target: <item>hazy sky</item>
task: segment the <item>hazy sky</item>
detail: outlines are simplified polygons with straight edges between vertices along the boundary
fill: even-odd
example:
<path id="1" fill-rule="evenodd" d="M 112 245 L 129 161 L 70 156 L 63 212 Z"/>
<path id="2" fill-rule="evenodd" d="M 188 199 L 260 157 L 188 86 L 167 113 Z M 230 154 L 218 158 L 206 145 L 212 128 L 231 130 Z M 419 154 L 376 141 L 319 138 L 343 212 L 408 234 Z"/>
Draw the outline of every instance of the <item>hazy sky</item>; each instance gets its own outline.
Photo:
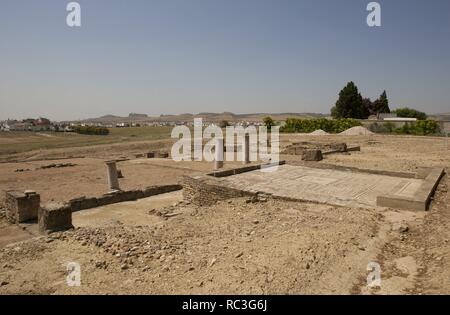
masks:
<path id="1" fill-rule="evenodd" d="M 336 101 L 339 90 L 351 79 L 355 82 L 364 96 L 374 99 L 386 88 L 391 108 L 410 106 L 431 113 L 450 112 L 450 0 L 402 0 L 378 1 L 382 8 L 382 27 L 369 28 L 366 23 L 368 1 L 354 0 L 81 0 L 81 28 L 69 28 L 66 23 L 68 0 L 0 0 L 0 119 L 45 116 L 56 120 L 86 118 L 107 114 L 126 115 L 130 112 L 151 114 L 196 112 L 328 112 Z"/>

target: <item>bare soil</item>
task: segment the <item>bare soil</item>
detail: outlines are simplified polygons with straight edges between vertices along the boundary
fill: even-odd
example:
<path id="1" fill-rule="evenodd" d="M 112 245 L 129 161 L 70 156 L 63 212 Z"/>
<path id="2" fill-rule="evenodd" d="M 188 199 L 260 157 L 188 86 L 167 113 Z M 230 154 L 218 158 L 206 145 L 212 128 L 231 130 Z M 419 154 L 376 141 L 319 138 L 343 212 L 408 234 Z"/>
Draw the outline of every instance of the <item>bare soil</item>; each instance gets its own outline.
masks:
<path id="1" fill-rule="evenodd" d="M 441 181 L 428 213 L 393 209 L 364 209 L 271 200 L 264 202 L 250 202 L 243 197 L 221 202 L 209 207 L 200 207 L 184 202 L 180 192 L 73 213 L 74 230 L 37 237 L 32 225 L 9 225 L 0 212 L 0 294 L 303 294 L 450 294 L 450 288 L 450 199 L 448 191 L 449 179 L 447 174 Z M 0 190 L 15 189 L 33 189 L 41 193 L 43 201 L 65 200 L 82 195 L 100 195 L 106 191 L 104 160 L 122 156 L 130 157 L 149 148 L 170 149 L 170 140 L 154 141 L 26 152 L 25 160 L 0 164 Z M 282 145 L 299 141 L 337 141 L 361 146 L 361 152 L 327 155 L 322 163 L 395 171 L 415 171 L 421 167 L 450 167 L 450 153 L 443 138 L 395 136 L 326 136 L 282 135 Z M 119 184 L 127 189 L 177 182 L 182 175 L 210 171 L 212 166 L 205 162 L 176 162 L 166 159 L 133 159 L 118 164 L 125 177 Z M 78 262 L 81 267 L 81 287 L 67 286 L 67 262 Z M 366 280 L 369 273 L 367 266 L 372 261 L 381 266 L 381 288 L 368 288 Z M 52 163 L 72 163 L 76 166 L 56 168 L 39 168 Z M 289 160 L 301 158 L 294 156 L 283 156 Z M 66 158 L 71 155 L 85 158 Z M 56 156 L 60 160 L 48 161 Z M 15 169 L 31 169 L 21 172 Z"/>

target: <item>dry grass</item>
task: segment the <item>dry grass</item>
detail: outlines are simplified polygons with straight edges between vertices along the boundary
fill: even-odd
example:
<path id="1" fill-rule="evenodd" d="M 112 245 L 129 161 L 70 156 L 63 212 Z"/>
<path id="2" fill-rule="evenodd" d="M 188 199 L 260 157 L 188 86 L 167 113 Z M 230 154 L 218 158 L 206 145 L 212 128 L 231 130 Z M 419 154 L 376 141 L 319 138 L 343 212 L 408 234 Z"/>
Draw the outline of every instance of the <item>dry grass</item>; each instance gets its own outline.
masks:
<path id="1" fill-rule="evenodd" d="M 170 138 L 170 135 L 172 127 L 132 127 L 128 128 L 110 128 L 110 134 L 106 136 L 90 135 L 81 135 L 73 133 L 39 132 L 40 133 L 30 132 L 0 132 L 0 156 L 37 150 L 89 146 L 104 144 L 120 143 L 134 141 L 143 141 L 165 139 Z"/>

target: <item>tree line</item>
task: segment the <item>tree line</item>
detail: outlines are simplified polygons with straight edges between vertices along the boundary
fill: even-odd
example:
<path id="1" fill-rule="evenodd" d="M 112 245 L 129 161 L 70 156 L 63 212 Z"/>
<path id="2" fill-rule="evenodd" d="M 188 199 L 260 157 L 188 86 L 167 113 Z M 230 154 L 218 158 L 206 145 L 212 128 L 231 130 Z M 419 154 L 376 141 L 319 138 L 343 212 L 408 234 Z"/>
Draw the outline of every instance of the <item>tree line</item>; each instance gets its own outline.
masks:
<path id="1" fill-rule="evenodd" d="M 90 126 L 74 126 L 73 129 L 75 133 L 89 135 L 108 135 L 109 133 L 109 129 L 104 127 Z"/>
<path id="2" fill-rule="evenodd" d="M 390 113 L 389 103 L 386 91 L 384 91 L 376 101 L 372 101 L 368 98 L 363 98 L 359 92 L 357 87 L 352 80 L 340 91 L 338 100 L 335 105 L 331 110 L 332 117 L 337 119 L 342 118 L 367 119 L 371 115 L 377 115 L 381 113 Z"/>
<path id="3" fill-rule="evenodd" d="M 390 109 L 386 91 L 384 90 L 377 100 L 371 102 L 370 98 L 363 98 L 354 82 L 351 81 L 340 91 L 338 100 L 335 105 L 331 110 L 331 114 L 333 118 L 343 118 L 366 119 L 372 115 L 377 115 L 384 113 L 391 113 L 391 109 Z M 416 118 L 419 120 L 423 120 L 427 119 L 427 115 L 423 112 L 406 107 L 394 110 L 392 113 L 396 113 L 398 117 L 412 118 Z"/>

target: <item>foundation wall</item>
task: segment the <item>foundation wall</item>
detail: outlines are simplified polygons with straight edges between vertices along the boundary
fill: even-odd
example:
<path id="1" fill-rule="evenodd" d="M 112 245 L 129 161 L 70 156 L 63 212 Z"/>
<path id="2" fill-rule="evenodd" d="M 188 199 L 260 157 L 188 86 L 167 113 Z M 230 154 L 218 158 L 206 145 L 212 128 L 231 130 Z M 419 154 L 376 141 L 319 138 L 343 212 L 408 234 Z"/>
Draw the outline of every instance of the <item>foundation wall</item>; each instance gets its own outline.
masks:
<path id="1" fill-rule="evenodd" d="M 35 193 L 26 194 L 22 192 L 16 191 L 6 191 L 5 196 L 6 216 L 8 221 L 12 223 L 20 223 L 28 221 L 37 219 L 38 215 L 38 211 L 40 204 L 40 195 Z"/>
<path id="2" fill-rule="evenodd" d="M 43 206 L 39 208 L 38 217 L 39 233 L 44 234 L 59 231 L 67 230 L 68 229 L 73 228 L 72 221 L 72 212 L 69 204 L 55 203 L 50 203 Z"/>
<path id="3" fill-rule="evenodd" d="M 184 199 L 194 204 L 202 206 L 211 205 L 221 200 L 249 196 L 254 196 L 255 194 L 231 188 L 217 184 L 218 179 L 214 178 L 209 178 L 206 174 L 201 176 L 185 176 L 182 178 L 183 194 Z"/>
<path id="4" fill-rule="evenodd" d="M 73 212 L 88 209 L 120 202 L 131 201 L 144 198 L 150 197 L 156 195 L 170 192 L 179 190 L 183 189 L 181 185 L 166 185 L 162 186 L 151 186 L 141 190 L 121 191 L 104 195 L 100 197 L 87 198 L 83 197 L 73 199 L 69 201 L 69 205 Z"/>
<path id="5" fill-rule="evenodd" d="M 418 173 L 418 177 L 425 176 L 424 181 L 420 188 L 415 195 L 414 198 L 405 198 L 400 196 L 394 195 L 386 195 L 377 197 L 377 206 L 396 208 L 412 210 L 424 211 L 428 210 L 432 195 L 433 195 L 441 179 L 444 174 L 444 170 L 440 168 L 431 168 L 433 169 L 428 169 L 427 173 L 423 174 L 424 171 Z"/>

